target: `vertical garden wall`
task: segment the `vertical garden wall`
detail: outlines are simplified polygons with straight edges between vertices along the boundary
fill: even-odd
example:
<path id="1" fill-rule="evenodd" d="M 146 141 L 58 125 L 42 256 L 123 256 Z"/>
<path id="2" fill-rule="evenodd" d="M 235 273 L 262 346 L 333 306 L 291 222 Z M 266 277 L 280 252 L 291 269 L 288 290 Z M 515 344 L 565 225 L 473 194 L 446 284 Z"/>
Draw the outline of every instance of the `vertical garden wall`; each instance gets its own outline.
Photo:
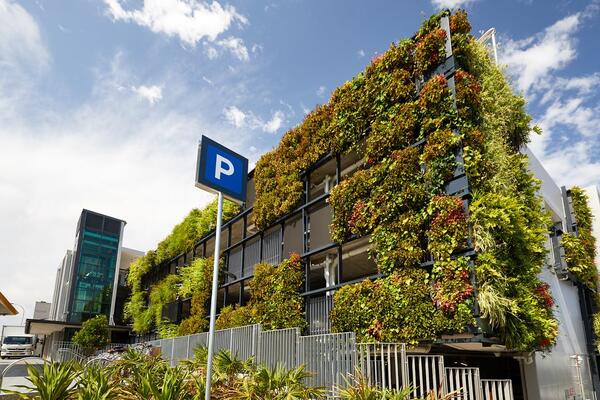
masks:
<path id="1" fill-rule="evenodd" d="M 336 292 L 330 320 L 335 331 L 355 331 L 361 340 L 403 341 L 415 343 L 449 334 L 469 332 L 493 338 L 515 350 L 546 349 L 554 343 L 558 325 L 552 314 L 552 296 L 538 277 L 545 260 L 544 244 L 550 223 L 536 194 L 539 185 L 528 170 L 526 156 L 519 152 L 532 130 L 522 97 L 514 95 L 501 70 L 491 62 L 486 49 L 475 41 L 465 12 L 456 12 L 443 28 L 444 14 L 437 14 L 424 23 L 414 38 L 403 40 L 375 59 L 364 71 L 337 89 L 327 104 L 317 107 L 302 124 L 286 133 L 278 147 L 261 158 L 255 171 L 256 197 L 254 220 L 263 228 L 295 208 L 303 195 L 302 170 L 329 152 L 339 154 L 358 153 L 365 161 L 362 167 L 333 188 L 329 201 L 334 213 L 331 235 L 338 243 L 369 235 L 372 256 L 383 278 L 343 287 Z"/>
<path id="2" fill-rule="evenodd" d="M 527 351 L 550 348 L 558 334 L 551 293 L 538 278 L 545 261 L 545 244 L 550 222 L 536 193 L 540 185 L 528 170 L 527 157 L 520 152 L 533 129 L 522 97 L 514 94 L 502 71 L 490 60 L 487 49 L 475 41 L 465 12 L 458 12 L 452 15 L 438 14 L 427 20 L 413 37 L 391 45 L 389 50 L 372 60 L 365 70 L 335 90 L 328 102 L 309 113 L 302 123 L 286 132 L 278 146 L 261 157 L 254 172 L 256 195 L 252 216 L 257 228 L 265 229 L 297 208 L 306 196 L 303 172 L 328 154 L 361 158 L 358 169 L 347 175 L 332 189 L 328 200 L 333 212 L 330 237 L 340 244 L 362 237 L 369 237 L 371 259 L 375 261 L 381 277 L 341 287 L 335 293 L 330 325 L 336 331 L 355 331 L 361 341 L 385 341 L 417 343 L 466 332 L 506 345 L 510 349 Z M 168 277 L 151 288 L 149 298 L 142 289 L 141 277 L 174 251 L 181 251 L 190 238 L 201 236 L 196 224 L 181 223 L 172 233 L 178 245 L 164 244 L 134 265 L 129 280 L 134 292 L 127 310 L 137 332 L 158 328 L 168 333 L 175 329 L 159 317 L 157 307 L 179 296 L 194 295 L 192 315 L 177 328 L 181 334 L 205 329 L 204 316 L 207 292 L 183 293 L 189 279 L 199 279 L 195 287 L 206 281 L 204 261 L 194 261 L 194 268 L 175 278 Z M 297 326 L 303 324 L 301 290 L 303 274 L 300 258 L 294 255 L 280 266 L 258 265 L 250 284 L 253 296 L 248 306 L 223 308 L 219 327 L 235 326 L 251 320 L 272 327 Z"/>

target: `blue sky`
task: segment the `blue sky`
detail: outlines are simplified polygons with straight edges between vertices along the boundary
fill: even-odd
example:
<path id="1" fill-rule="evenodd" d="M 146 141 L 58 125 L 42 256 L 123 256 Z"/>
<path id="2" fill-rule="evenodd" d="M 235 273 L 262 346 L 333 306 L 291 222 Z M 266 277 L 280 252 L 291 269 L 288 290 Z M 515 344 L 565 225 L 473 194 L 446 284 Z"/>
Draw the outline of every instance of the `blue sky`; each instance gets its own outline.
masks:
<path id="1" fill-rule="evenodd" d="M 55 271 L 65 250 L 72 247 L 77 217 L 84 207 L 128 220 L 124 245 L 143 250 L 151 249 L 192 207 L 204 204 L 211 198 L 193 187 L 196 144 L 202 133 L 212 137 L 254 160 L 275 145 L 285 130 L 299 122 L 310 108 L 327 100 L 333 89 L 363 69 L 373 56 L 385 50 L 391 42 L 413 34 L 423 19 L 441 7 L 465 7 L 469 12 L 475 34 L 494 26 L 498 33 L 501 62 L 506 65 L 515 89 L 527 95 L 529 110 L 546 133 L 534 139 L 530 146 L 559 184 L 598 185 L 600 108 L 599 3 L 594 1 L 492 0 L 351 1 L 347 0 L 313 1 L 308 0 L 203 2 L 199 0 L 86 0 L 77 1 L 23 0 L 0 0 L 0 266 L 1 274 L 0 288 L 9 298 L 31 310 L 35 300 L 50 300 Z"/>

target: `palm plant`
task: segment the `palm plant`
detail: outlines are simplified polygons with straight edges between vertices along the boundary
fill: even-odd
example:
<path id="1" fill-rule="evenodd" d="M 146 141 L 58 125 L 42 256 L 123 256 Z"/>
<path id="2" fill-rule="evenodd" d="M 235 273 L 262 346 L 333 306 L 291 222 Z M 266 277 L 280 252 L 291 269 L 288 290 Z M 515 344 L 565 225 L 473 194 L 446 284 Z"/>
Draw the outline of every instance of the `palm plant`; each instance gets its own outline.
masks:
<path id="1" fill-rule="evenodd" d="M 287 371 L 282 365 L 278 365 L 274 370 L 263 366 L 259 367 L 250 375 L 243 378 L 240 385 L 231 389 L 226 397 L 244 400 L 281 400 L 304 399 L 319 399 L 324 398 L 325 393 L 323 389 L 310 387 L 305 384 L 304 380 L 312 375 L 305 370 L 303 365 Z"/>
<path id="2" fill-rule="evenodd" d="M 79 379 L 77 389 L 77 396 L 78 400 L 111 400 L 116 398 L 117 394 L 117 390 L 112 381 L 110 371 L 98 365 L 89 365 L 84 370 Z"/>
<path id="3" fill-rule="evenodd" d="M 163 376 L 162 381 L 158 382 L 147 374 L 141 377 L 142 386 L 144 389 L 141 394 L 140 400 L 145 400 L 149 399 L 158 400 L 183 400 L 191 398 L 188 394 L 188 380 L 189 376 L 187 371 L 179 367 L 175 367 L 167 369 Z"/>
<path id="4" fill-rule="evenodd" d="M 359 368 L 357 369 L 353 375 L 346 382 L 346 386 L 342 388 L 337 388 L 337 395 L 344 400 L 407 400 L 412 390 L 411 386 L 400 389 L 383 389 L 376 385 L 371 385 L 366 377 Z"/>
<path id="5" fill-rule="evenodd" d="M 79 367 L 73 362 L 65 363 L 46 363 L 41 370 L 32 365 L 28 365 L 27 369 L 28 373 L 27 379 L 32 385 L 14 385 L 18 388 L 24 389 L 30 392 L 36 392 L 35 398 L 41 400 L 66 400 L 75 394 L 77 388 L 76 383 L 80 375 Z M 34 397 L 29 393 L 22 393 L 7 390 L 6 392 L 16 395 L 22 398 L 28 399 Z"/>
<path id="6" fill-rule="evenodd" d="M 111 368 L 115 380 L 120 382 L 119 389 L 121 393 L 130 398 L 150 399 L 152 394 L 151 387 L 156 387 L 160 385 L 165 375 L 169 369 L 167 362 L 160 358 L 145 355 L 134 350 L 127 350 L 124 354 L 121 360 L 116 361 Z"/>
<path id="7" fill-rule="evenodd" d="M 222 349 L 214 357 L 214 361 L 213 363 L 215 376 L 212 378 L 218 381 L 223 380 L 227 383 L 231 382 L 235 379 L 236 375 L 248 372 L 251 368 L 252 362 L 251 358 L 245 361 L 243 361 L 233 355 L 228 350 Z"/>

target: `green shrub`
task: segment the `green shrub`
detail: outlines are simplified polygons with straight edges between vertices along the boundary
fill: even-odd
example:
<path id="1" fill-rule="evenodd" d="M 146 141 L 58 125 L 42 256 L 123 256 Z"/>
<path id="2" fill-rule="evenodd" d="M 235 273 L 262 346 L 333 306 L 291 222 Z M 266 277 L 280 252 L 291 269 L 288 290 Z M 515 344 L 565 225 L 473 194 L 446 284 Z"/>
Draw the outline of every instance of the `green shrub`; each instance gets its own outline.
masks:
<path id="1" fill-rule="evenodd" d="M 82 347 L 86 353 L 90 354 L 96 350 L 105 347 L 110 342 L 109 338 L 108 321 L 107 317 L 104 315 L 98 315 L 83 322 L 82 326 L 75 334 L 72 339 L 72 342 Z"/>
<path id="2" fill-rule="evenodd" d="M 117 388 L 112 379 L 112 375 L 110 369 L 107 369 L 95 364 L 89 364 L 84 368 L 77 385 L 77 400 L 111 400 L 117 398 Z"/>

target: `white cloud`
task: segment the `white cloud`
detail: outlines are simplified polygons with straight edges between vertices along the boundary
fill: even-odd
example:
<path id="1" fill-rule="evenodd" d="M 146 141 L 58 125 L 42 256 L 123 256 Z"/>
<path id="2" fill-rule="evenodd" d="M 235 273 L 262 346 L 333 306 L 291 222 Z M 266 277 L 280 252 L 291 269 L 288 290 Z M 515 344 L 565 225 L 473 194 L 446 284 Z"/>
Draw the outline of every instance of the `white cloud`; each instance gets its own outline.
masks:
<path id="1" fill-rule="evenodd" d="M 32 86 L 27 77 L 9 83 L 0 78 L 0 105 L 9 97 L 14 108 L 0 112 L 0 197 L 0 253 L 2 257 L 2 283 L 0 289 L 10 300 L 24 306 L 31 318 L 34 300 L 51 300 L 55 271 L 66 250 L 72 247 L 77 219 L 83 207 L 127 220 L 123 245 L 142 250 L 152 249 L 193 207 L 200 207 L 212 197 L 193 186 L 197 141 L 201 132 L 209 132 L 214 139 L 230 144 L 234 149 L 255 158 L 257 153 L 248 154 L 246 149 L 251 145 L 259 146 L 248 136 L 217 120 L 221 107 L 215 104 L 219 98 L 230 98 L 233 92 L 240 94 L 240 87 L 223 85 L 199 91 L 193 90 L 172 71 L 167 71 L 158 81 L 169 79 L 169 98 L 156 103 L 151 113 L 131 87 L 139 71 L 128 68 L 126 54 L 118 53 L 114 58 L 96 66 L 91 96 L 75 106 L 64 107 L 51 98 L 45 98 L 45 109 L 30 106 L 29 99 L 46 96 L 39 86 Z M 0 324 L 21 322 L 19 317 L 0 318 Z M 31 247 L 35 242 L 35 251 L 23 251 Z M 186 107 L 172 107 L 185 102 Z M 191 110 L 204 110 L 200 113 L 186 111 Z"/>
<path id="2" fill-rule="evenodd" d="M 321 97 L 325 94 L 326 88 L 325 86 L 319 86 L 319 87 L 316 92 L 317 96 Z"/>
<path id="3" fill-rule="evenodd" d="M 241 128 L 245 126 L 246 114 L 238 108 L 234 106 L 230 106 L 224 110 L 224 114 L 228 122 L 237 128 Z"/>
<path id="4" fill-rule="evenodd" d="M 176 36 L 184 43 L 194 47 L 198 42 L 204 39 L 214 42 L 218 36 L 229 29 L 232 23 L 247 24 L 247 18 L 239 14 L 233 6 L 228 5 L 222 6 L 218 1 L 207 2 L 196 0 L 144 0 L 142 9 L 126 9 L 122 6 L 126 1 L 120 0 L 103 0 L 108 7 L 108 14 L 116 21 L 132 22 L 147 28 L 156 33 L 161 33 L 170 36 Z"/>
<path id="5" fill-rule="evenodd" d="M 209 43 L 207 42 L 204 43 L 204 51 L 208 58 L 212 60 L 219 58 L 224 52 L 228 52 L 236 58 L 245 62 L 250 60 L 250 54 L 242 39 L 231 36 L 224 39 Z"/>
<path id="6" fill-rule="evenodd" d="M 8 67 L 19 70 L 25 68 L 30 71 L 38 71 L 46 67 L 50 61 L 50 57 L 45 45 L 42 41 L 39 28 L 35 20 L 21 5 L 11 0 L 0 0 L 0 68 L 4 68 Z"/>
<path id="7" fill-rule="evenodd" d="M 366 55 L 364 50 L 363 49 L 359 49 L 357 52 L 357 55 L 362 58 L 362 57 L 366 57 L 364 56 Z"/>
<path id="8" fill-rule="evenodd" d="M 234 37 L 228 37 L 228 38 L 221 40 L 217 42 L 221 47 L 229 51 L 233 55 L 237 58 L 242 61 L 249 61 L 249 53 L 247 48 L 246 48 L 242 39 Z"/>
<path id="9" fill-rule="evenodd" d="M 205 52 L 207 56 L 210 60 L 213 60 L 219 57 L 219 53 L 217 49 L 215 47 L 211 46 L 206 46 L 205 51 Z"/>
<path id="10" fill-rule="evenodd" d="M 285 115 L 282 111 L 278 110 L 274 112 L 270 120 L 265 121 L 250 111 L 245 112 L 235 106 L 225 107 L 223 111 L 225 118 L 231 125 L 237 128 L 261 129 L 263 131 L 269 133 L 275 133 L 280 129 L 285 119 Z"/>
<path id="11" fill-rule="evenodd" d="M 302 103 L 301 102 L 300 107 L 301 107 L 303 112 L 305 115 L 309 114 L 311 110 L 306 106 Z"/>
<path id="12" fill-rule="evenodd" d="M 560 20 L 540 33 L 526 39 L 517 41 L 509 41 L 505 43 L 501 53 L 501 61 L 509 65 L 510 72 L 517 77 L 518 88 L 522 91 L 527 93 L 533 86 L 538 84 L 548 76 L 548 74 L 561 69 L 576 58 L 576 40 L 573 34 L 577 31 L 581 22 L 581 13 L 576 13 Z"/>
<path id="13" fill-rule="evenodd" d="M 465 6 L 477 0 L 432 0 L 432 3 L 435 8 L 440 9 L 444 9 L 448 8 L 450 9 L 454 9 Z"/>
<path id="14" fill-rule="evenodd" d="M 202 76 L 202 80 L 209 84 L 211 86 L 215 85 L 214 84 L 213 81 L 205 76 Z"/>
<path id="15" fill-rule="evenodd" d="M 153 105 L 162 99 L 162 86 L 155 85 L 149 86 L 142 85 L 137 87 L 132 87 L 133 91 L 146 100 L 152 105 Z"/>
<path id="16" fill-rule="evenodd" d="M 600 184 L 598 173 L 600 166 L 598 158 L 600 117 L 600 99 L 597 95 L 600 84 L 600 72 L 579 76 L 565 76 L 566 69 L 577 57 L 577 32 L 586 19 L 593 15 L 595 9 L 588 7 L 583 12 L 570 15 L 558 21 L 542 31 L 526 39 L 517 41 L 509 40 L 502 51 L 502 61 L 508 64 L 508 71 L 514 77 L 517 88 L 525 93 L 533 109 L 537 111 L 537 122 L 544 132 L 541 136 L 533 135 L 529 147 L 560 186 Z"/>
<path id="17" fill-rule="evenodd" d="M 269 133 L 274 133 L 280 129 L 284 120 L 284 114 L 280 111 L 276 111 L 273 115 L 271 119 L 264 124 L 263 129 L 265 131 Z"/>

